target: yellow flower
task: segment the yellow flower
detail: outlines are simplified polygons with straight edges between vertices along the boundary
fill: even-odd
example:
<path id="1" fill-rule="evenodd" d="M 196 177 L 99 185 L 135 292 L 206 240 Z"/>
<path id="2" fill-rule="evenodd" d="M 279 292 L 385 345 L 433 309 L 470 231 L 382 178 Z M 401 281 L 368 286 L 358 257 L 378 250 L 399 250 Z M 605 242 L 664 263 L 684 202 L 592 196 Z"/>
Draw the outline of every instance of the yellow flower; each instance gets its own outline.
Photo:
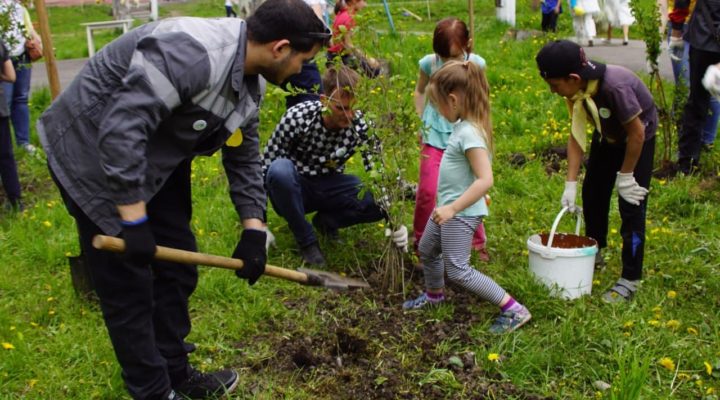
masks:
<path id="1" fill-rule="evenodd" d="M 658 326 L 660 325 L 660 321 L 659 321 L 655 319 L 651 320 L 649 320 L 648 323 L 649 325 L 654 326 Z"/>
<path id="2" fill-rule="evenodd" d="M 487 357 L 489 361 L 498 362 L 499 362 L 499 354 L 497 353 L 489 353 Z"/>
<path id="3" fill-rule="evenodd" d="M 596 279 L 594 280 L 593 280 L 592 284 L 595 285 L 600 285 L 601 281 L 597 279 Z"/>
<path id="4" fill-rule="evenodd" d="M 689 334 L 698 335 L 698 331 L 694 328 L 692 327 L 688 327 L 687 329 L 687 333 Z"/>
<path id="5" fill-rule="evenodd" d="M 675 299 L 677 295 L 677 292 L 673 290 L 671 290 L 667 292 L 667 297 L 670 299 Z"/>
<path id="6" fill-rule="evenodd" d="M 658 364 L 663 367 L 671 371 L 675 371 L 675 364 L 673 360 L 668 357 L 664 357 L 659 360 Z"/>
<path id="7" fill-rule="evenodd" d="M 673 330 L 678 328 L 680 325 L 680 321 L 676 320 L 673 319 L 666 322 L 665 325 L 668 328 L 673 329 Z"/>
<path id="8" fill-rule="evenodd" d="M 623 326 L 624 329 L 629 329 L 633 327 L 634 325 L 634 321 L 628 321 L 624 323 Z"/>
<path id="9" fill-rule="evenodd" d="M 689 380 L 691 376 L 685 373 L 680 373 L 677 375 L 678 379 L 683 380 Z"/>
<path id="10" fill-rule="evenodd" d="M 706 390 L 706 394 L 711 395 L 715 392 L 714 388 L 712 387 L 708 387 Z"/>
<path id="11" fill-rule="evenodd" d="M 35 386 L 37 384 L 38 380 L 36 379 L 30 379 L 28 382 L 28 386 L 31 388 Z"/>
<path id="12" fill-rule="evenodd" d="M 15 348 L 12 344 L 7 342 L 3 342 L 2 345 L 2 347 L 6 350 L 10 350 Z"/>
<path id="13" fill-rule="evenodd" d="M 705 368 L 706 373 L 710 376 L 712 375 L 712 365 L 708 362 L 706 361 L 703 363 Z"/>
<path id="14" fill-rule="evenodd" d="M 43 222 L 43 224 L 44 226 L 49 228 L 50 226 L 51 228 L 52 224 L 51 222 L 46 220 L 46 221 Z"/>

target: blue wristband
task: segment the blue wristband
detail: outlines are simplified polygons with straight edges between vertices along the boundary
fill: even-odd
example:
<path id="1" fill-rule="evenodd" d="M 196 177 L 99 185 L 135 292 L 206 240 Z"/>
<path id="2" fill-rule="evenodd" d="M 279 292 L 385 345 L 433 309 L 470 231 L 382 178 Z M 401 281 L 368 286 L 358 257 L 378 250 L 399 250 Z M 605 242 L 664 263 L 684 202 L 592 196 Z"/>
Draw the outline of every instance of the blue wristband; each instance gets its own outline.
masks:
<path id="1" fill-rule="evenodd" d="M 148 221 L 148 217 L 149 216 L 145 215 L 133 221 L 131 221 L 121 220 L 121 225 L 124 226 L 136 226 L 144 223 Z"/>

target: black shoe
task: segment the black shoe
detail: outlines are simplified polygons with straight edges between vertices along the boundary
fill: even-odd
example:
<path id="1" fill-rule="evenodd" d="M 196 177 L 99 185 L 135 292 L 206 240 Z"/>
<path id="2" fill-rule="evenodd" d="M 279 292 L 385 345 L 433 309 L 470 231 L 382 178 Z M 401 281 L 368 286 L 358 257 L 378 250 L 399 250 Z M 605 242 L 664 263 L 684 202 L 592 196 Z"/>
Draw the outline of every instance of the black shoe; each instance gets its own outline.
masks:
<path id="1" fill-rule="evenodd" d="M 235 390 L 239 380 L 238 374 L 234 371 L 230 369 L 223 370 L 206 374 L 193 369 L 190 374 L 189 378 L 173 389 L 179 398 L 200 399 L 216 398 L 232 392 Z"/>
<path id="2" fill-rule="evenodd" d="M 9 200 L 5 205 L 5 207 L 6 211 L 11 212 L 20 212 L 24 211 L 24 205 L 21 199 L 17 199 L 13 200 Z"/>
<path id="3" fill-rule="evenodd" d="M 339 233 L 339 229 L 330 226 L 330 224 L 325 221 L 322 213 L 316 213 L 312 220 L 312 223 L 318 233 L 330 240 L 335 242 L 339 242 L 341 241 Z"/>
<path id="4" fill-rule="evenodd" d="M 306 263 L 318 266 L 325 266 L 326 262 L 317 242 L 301 248 L 302 258 L 305 263 Z"/>

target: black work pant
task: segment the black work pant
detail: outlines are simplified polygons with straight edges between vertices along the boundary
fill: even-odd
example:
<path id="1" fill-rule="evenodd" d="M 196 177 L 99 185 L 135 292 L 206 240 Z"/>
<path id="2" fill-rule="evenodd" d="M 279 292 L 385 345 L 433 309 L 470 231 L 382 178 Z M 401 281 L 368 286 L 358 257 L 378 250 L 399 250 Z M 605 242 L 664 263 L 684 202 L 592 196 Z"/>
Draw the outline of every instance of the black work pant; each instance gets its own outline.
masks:
<path id="1" fill-rule="evenodd" d="M 625 155 L 625 144 L 613 145 L 599 140 L 599 136 L 596 132 L 593 138 L 586 175 L 582 187 L 583 213 L 586 225 L 586 235 L 596 240 L 600 249 L 607 247 L 607 242 L 609 211 L 611 197 L 615 183 L 617 173 L 620 169 Z M 647 197 L 638 205 L 632 205 L 618 195 L 618 203 L 621 220 L 622 254 L 622 277 L 631 280 L 636 280 L 642 277 L 645 236 Z M 638 184 L 645 188 L 649 188 L 653 166 L 655 142 L 655 136 L 644 143 L 642 152 L 634 171 L 634 176 Z"/>
<path id="2" fill-rule="evenodd" d="M 549 13 L 542 13 L 541 28 L 543 32 L 557 32 L 557 23 L 559 14 L 556 14 L 554 11 Z"/>
<path id="3" fill-rule="evenodd" d="M 709 111 L 710 99 L 710 94 L 704 87 L 702 83 L 703 76 L 710 65 L 720 62 L 720 53 L 704 51 L 690 46 L 689 55 L 690 93 L 684 109 L 678 140 L 678 163 L 683 173 L 691 172 L 691 168 L 698 165 L 702 146 L 702 132 Z"/>
<path id="4" fill-rule="evenodd" d="M 135 265 L 116 254 L 95 249 L 91 243 L 93 235 L 105 233 L 87 217 L 61 186 L 61 194 L 69 212 L 76 220 L 81 247 L 85 255 L 100 302 L 103 315 L 116 356 L 122 368 L 122 374 L 129 392 L 134 399 L 158 399 L 169 391 L 171 387 L 185 380 L 189 372 L 188 353 L 194 350 L 194 346 L 184 341 L 191 328 L 188 306 L 188 299 L 196 287 L 198 275 L 196 266 L 155 261 L 150 265 Z M 196 241 L 190 229 L 191 211 L 190 160 L 179 166 L 147 206 L 148 217 L 157 244 L 196 252 Z"/>

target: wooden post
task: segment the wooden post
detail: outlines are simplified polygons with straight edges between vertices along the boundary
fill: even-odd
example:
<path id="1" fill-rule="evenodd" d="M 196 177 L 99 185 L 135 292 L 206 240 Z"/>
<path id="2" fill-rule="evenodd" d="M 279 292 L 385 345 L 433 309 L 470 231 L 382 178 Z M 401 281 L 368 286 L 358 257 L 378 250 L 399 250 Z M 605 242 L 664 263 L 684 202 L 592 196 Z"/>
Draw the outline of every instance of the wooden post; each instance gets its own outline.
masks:
<path id="1" fill-rule="evenodd" d="M 474 0 L 468 0 L 469 20 L 469 26 L 470 40 L 472 40 L 474 36 Z"/>
<path id="2" fill-rule="evenodd" d="M 60 83 L 56 64 L 47 11 L 46 9 L 44 0 L 34 0 L 35 7 L 38 20 L 38 25 L 43 45 L 43 55 L 45 59 L 46 69 L 48 77 L 48 81 L 50 86 L 51 96 L 53 100 L 60 94 Z"/>

